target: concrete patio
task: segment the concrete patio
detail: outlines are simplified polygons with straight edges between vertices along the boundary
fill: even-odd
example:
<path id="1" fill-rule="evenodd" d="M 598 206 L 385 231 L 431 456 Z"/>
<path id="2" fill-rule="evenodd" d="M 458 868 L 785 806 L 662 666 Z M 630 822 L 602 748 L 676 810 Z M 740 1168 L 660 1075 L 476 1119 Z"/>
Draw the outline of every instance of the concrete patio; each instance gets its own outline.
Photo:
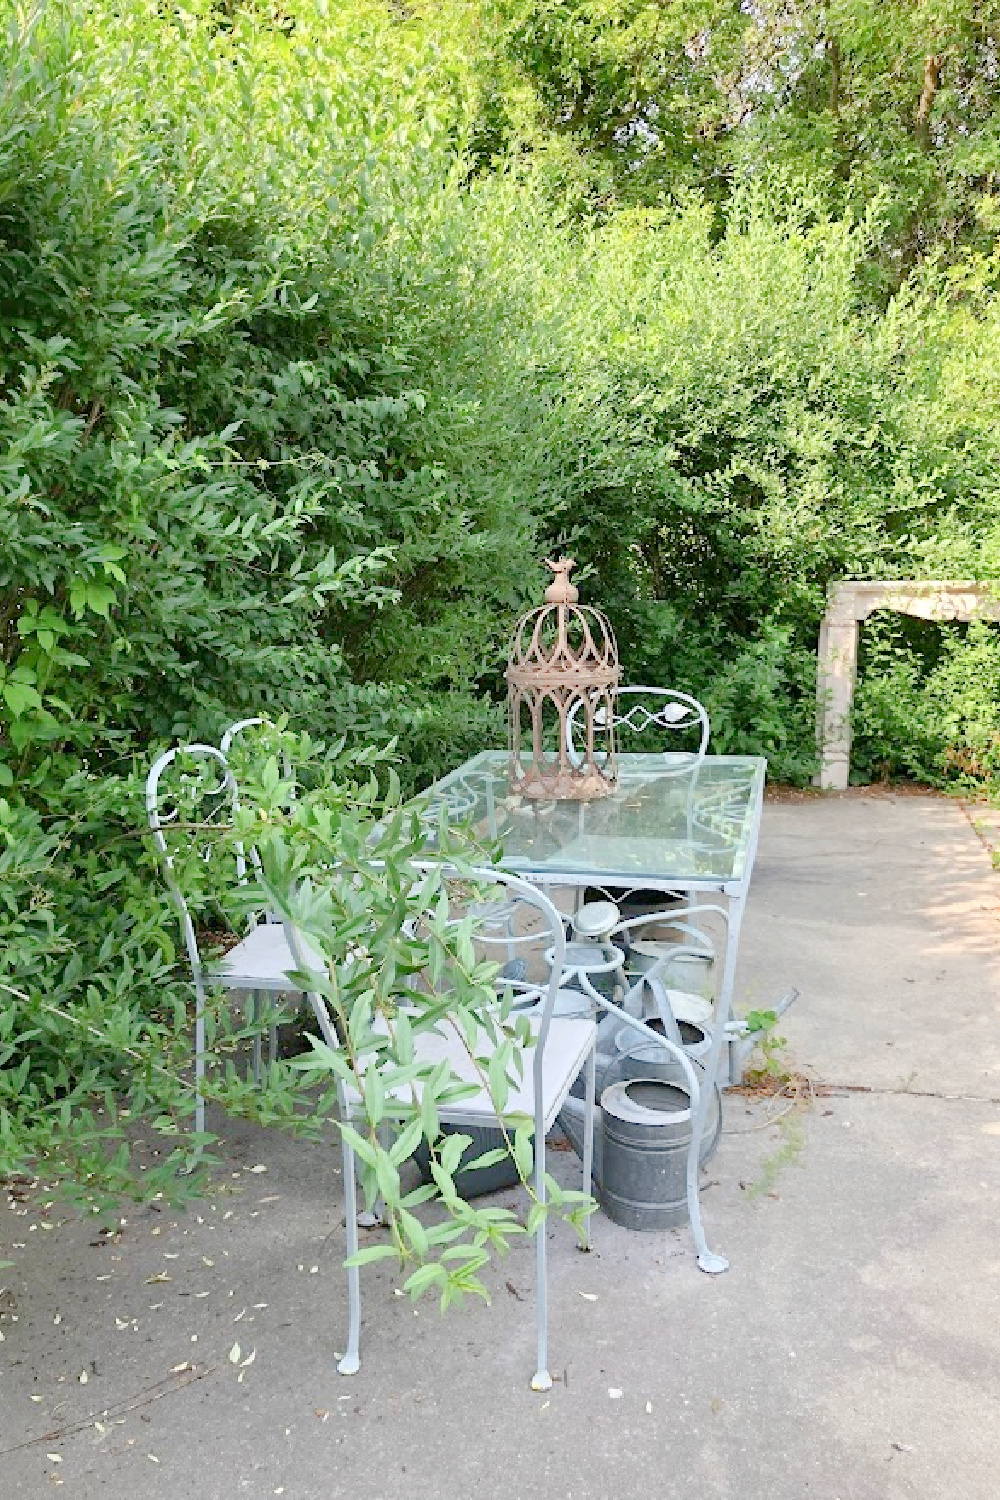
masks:
<path id="1" fill-rule="evenodd" d="M 533 1260 L 521 1245 L 495 1272 L 493 1303 L 439 1315 L 435 1304 L 398 1297 L 384 1263 L 364 1272 L 363 1371 L 346 1382 L 332 1368 L 344 1328 L 339 1154 L 229 1123 L 216 1192 L 193 1212 L 128 1211 L 118 1235 L 102 1241 L 91 1224 L 0 1206 L 0 1255 L 17 1263 L 0 1274 L 0 1495 L 34 1500 L 58 1487 L 81 1500 L 227 1500 L 231 1497 L 526 1500 L 541 1494 L 596 1500 L 633 1496 L 787 1500 L 995 1500 L 1000 1466 L 1000 1239 L 1000 985 L 997 967 L 1000 878 L 963 808 L 941 797 L 853 792 L 787 795 L 767 803 L 736 988 L 741 1005 L 766 1006 L 794 983 L 803 994 L 783 1024 L 789 1063 L 814 1083 L 815 1103 L 785 1111 L 787 1101 L 727 1096 L 726 1133 L 709 1171 L 703 1206 L 710 1239 L 731 1258 L 730 1273 L 713 1279 L 696 1270 L 688 1233 L 639 1236 L 596 1216 L 593 1254 L 578 1254 L 568 1229 L 554 1225 L 550 1268 L 552 1393 L 533 1395 Z"/>

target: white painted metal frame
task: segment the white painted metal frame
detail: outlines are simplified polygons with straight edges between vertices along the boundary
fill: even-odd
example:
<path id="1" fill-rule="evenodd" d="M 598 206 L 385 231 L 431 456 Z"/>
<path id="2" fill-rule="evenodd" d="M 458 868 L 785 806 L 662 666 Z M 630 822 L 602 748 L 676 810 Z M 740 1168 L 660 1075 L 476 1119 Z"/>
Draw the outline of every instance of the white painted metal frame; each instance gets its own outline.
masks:
<path id="1" fill-rule="evenodd" d="M 706 709 L 695 697 L 677 690 L 654 686 L 629 685 L 616 689 L 612 722 L 617 748 L 622 749 L 617 739 L 622 730 L 640 735 L 652 728 L 661 730 L 667 735 L 696 728 L 699 741 L 697 751 L 664 751 L 664 772 L 671 777 L 690 776 L 692 798 L 697 769 L 707 753 L 710 735 L 710 724 Z M 568 715 L 566 728 L 567 752 L 571 763 L 580 758 L 573 745 L 575 706 Z M 650 886 L 636 886 L 629 890 L 618 891 L 619 899 L 654 888 Z M 693 837 L 692 801 L 689 797 L 688 816 L 689 837 Z M 664 894 L 675 900 L 680 893 L 672 890 Z M 610 897 L 611 892 L 598 884 L 598 888 Z M 635 700 L 623 706 L 621 699 Z"/>
<path id="2" fill-rule="evenodd" d="M 546 1202 L 545 1138 L 581 1069 L 585 1068 L 586 1112 L 582 1178 L 584 1192 L 591 1193 L 595 1081 L 596 1024 L 592 1018 L 563 1018 L 553 1013 L 562 979 L 565 938 L 561 916 L 545 893 L 535 885 L 508 872 L 492 869 L 471 872 L 477 884 L 503 888 L 506 905 L 497 925 L 480 924 L 473 938 L 477 945 L 499 945 L 506 955 L 516 945 L 552 946 L 553 958 L 547 980 L 533 991 L 538 1004 L 530 1014 L 537 1041 L 530 1051 L 531 1070 L 521 1087 L 527 1093 L 521 1108 L 534 1117 L 534 1191 L 540 1203 Z M 302 932 L 286 917 L 285 934 L 294 959 L 296 984 L 307 990 L 327 1045 L 336 1051 L 342 1047 L 336 1028 L 316 986 L 320 978 L 315 955 L 310 953 Z M 546 1225 L 543 1221 L 536 1234 L 536 1371 L 531 1383 L 534 1390 L 548 1390 L 553 1382 L 548 1369 Z M 360 1268 L 348 1266 L 348 1345 L 338 1364 L 339 1373 L 350 1376 L 360 1369 Z M 458 1104 L 438 1109 L 440 1121 L 450 1126 L 494 1126 L 500 1122 L 488 1093 L 482 1088 L 479 1094 Z M 449 1033 L 421 1033 L 415 1039 L 416 1055 L 436 1063 L 447 1057 L 459 1071 L 467 1066 L 467 1051 L 456 1027 Z M 355 1155 L 347 1139 L 342 1139 L 348 1259 L 358 1250 L 358 1212 Z M 546 929 L 520 935 L 510 913 L 510 903 L 522 903 L 541 914 Z M 362 1119 L 355 1098 L 338 1078 L 337 1089 L 342 1119 Z M 522 991 L 519 1006 L 532 997 Z"/>
<path id="3" fill-rule="evenodd" d="M 571 955 L 567 969 L 598 1010 L 627 1024 L 638 1040 L 646 1039 L 680 1063 L 691 1102 L 692 1130 L 686 1162 L 686 1192 L 688 1213 L 699 1268 L 709 1274 L 720 1274 L 729 1269 L 729 1260 L 709 1248 L 701 1216 L 699 1192 L 699 1163 L 704 1122 L 711 1103 L 725 1029 L 720 997 L 717 1001 L 712 1023 L 712 1047 L 705 1064 L 705 1089 L 700 1088 L 692 1062 L 683 1048 L 662 979 L 677 953 L 690 951 L 705 939 L 686 919 L 714 913 L 728 926 L 729 912 L 718 905 L 694 907 L 668 915 L 656 913 L 620 922 L 612 929 L 604 953 L 598 944 L 592 945 L 596 960 L 574 965 Z M 694 941 L 666 947 L 662 957 L 628 987 L 625 982 L 625 953 L 613 945 L 615 938 L 626 938 L 641 927 L 669 922 Z M 613 1002 L 596 988 L 591 977 L 610 970 L 619 976 L 624 993 Z M 643 992 L 648 989 L 663 1028 L 662 1035 L 645 1024 L 641 1018 Z M 570 952 L 588 947 L 580 943 L 571 945 Z M 716 1048 L 716 1032 L 721 1040 Z"/>
<path id="4" fill-rule="evenodd" d="M 695 697 L 676 690 L 652 686 L 630 685 L 615 689 L 613 700 L 612 727 L 617 734 L 622 728 L 639 735 L 654 727 L 669 734 L 697 727 L 699 742 L 697 751 L 664 752 L 669 759 L 669 774 L 680 776 L 691 772 L 707 753 L 710 731 L 708 714 L 704 707 Z M 574 746 L 573 733 L 579 704 L 572 707 L 567 717 L 566 730 L 566 749 L 571 764 L 578 764 L 582 758 Z M 604 710 L 598 709 L 594 721 L 603 724 Z M 627 706 L 621 703 L 626 697 L 636 700 Z"/>
<path id="5" fill-rule="evenodd" d="M 195 988 L 195 1131 L 202 1133 L 205 1127 L 204 1079 L 205 1069 L 205 1013 L 207 985 L 216 985 L 230 992 L 248 992 L 252 998 L 252 1016 L 257 1017 L 262 996 L 295 992 L 286 975 L 292 964 L 282 926 L 262 913 L 260 921 L 251 917 L 248 934 L 218 962 L 207 966 L 202 960 L 188 903 L 177 879 L 175 863 L 165 836 L 177 816 L 163 807 L 160 783 L 166 770 L 182 755 L 204 764 L 206 771 L 218 777 L 218 785 L 206 785 L 204 795 L 218 798 L 231 818 L 238 806 L 238 787 L 223 752 L 212 745 L 194 744 L 167 751 L 154 762 L 147 776 L 145 792 L 147 814 L 168 889 L 178 912 Z M 247 873 L 245 853 L 238 845 L 235 854 L 236 882 L 245 884 Z M 254 1073 L 260 1081 L 260 1043 L 257 1037 L 254 1053 Z M 272 1028 L 270 1061 L 276 1058 L 276 1037 Z M 251 850 L 251 859 L 255 861 L 256 851 Z"/>
<path id="6" fill-rule="evenodd" d="M 524 858 L 518 858 L 517 873 L 545 889 L 598 887 L 611 893 L 639 888 L 662 891 L 666 896 L 682 892 L 696 898 L 713 893 L 726 899 L 726 937 L 710 1052 L 706 1061 L 705 1085 L 701 1092 L 695 1138 L 700 1139 L 716 1081 L 722 1088 L 741 1081 L 730 1072 L 737 1058 L 726 1043 L 733 1016 L 732 1003 L 740 935 L 756 852 L 763 806 L 766 764 L 762 758 L 755 758 L 756 769 L 741 815 L 750 821 L 742 870 L 735 879 L 717 879 L 669 869 L 643 871 L 639 877 L 624 877 L 559 865 L 558 854 L 549 853 L 537 867 Z M 475 757 L 452 774 L 441 798 L 456 817 L 460 817 L 463 802 L 469 799 L 480 757 Z M 718 807 L 695 803 L 694 820 L 726 815 L 726 791 L 720 788 Z M 435 805 L 435 788 L 426 793 L 431 810 Z M 719 758 L 705 755 L 698 766 L 704 766 Z M 627 755 L 619 758 L 623 770 L 627 770 Z M 627 794 L 621 783 L 615 795 Z M 672 777 L 664 776 L 664 785 L 672 785 Z M 699 767 L 687 772 L 696 778 Z M 484 752 L 489 757 L 499 752 Z M 468 787 L 463 798 L 463 783 Z"/>

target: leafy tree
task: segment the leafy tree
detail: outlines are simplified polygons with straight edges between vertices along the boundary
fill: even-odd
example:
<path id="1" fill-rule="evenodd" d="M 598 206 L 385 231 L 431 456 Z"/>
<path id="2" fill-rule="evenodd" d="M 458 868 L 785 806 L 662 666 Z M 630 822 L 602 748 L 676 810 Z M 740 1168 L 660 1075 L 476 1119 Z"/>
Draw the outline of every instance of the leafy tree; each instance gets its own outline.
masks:
<path id="1" fill-rule="evenodd" d="M 505 48 L 537 100 L 536 119 L 541 128 L 573 135 L 585 157 L 609 164 L 618 198 L 647 201 L 687 188 L 699 190 L 725 213 L 734 184 L 765 171 L 821 189 L 831 210 L 860 212 L 878 196 L 884 201 L 881 264 L 892 286 L 922 257 L 936 249 L 989 248 L 998 229 L 1000 5 L 962 0 L 835 0 L 745 4 L 726 0 L 509 0 Z"/>

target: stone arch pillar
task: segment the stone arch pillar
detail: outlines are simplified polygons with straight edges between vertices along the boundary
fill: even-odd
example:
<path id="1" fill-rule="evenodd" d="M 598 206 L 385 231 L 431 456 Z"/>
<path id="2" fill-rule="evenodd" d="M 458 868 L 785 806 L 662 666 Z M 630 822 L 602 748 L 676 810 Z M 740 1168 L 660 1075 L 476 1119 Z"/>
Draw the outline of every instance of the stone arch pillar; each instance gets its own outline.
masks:
<path id="1" fill-rule="evenodd" d="M 972 582 L 920 581 L 848 581 L 835 584 L 829 592 L 827 612 L 821 624 L 817 681 L 818 709 L 817 729 L 821 764 L 815 783 L 827 789 L 845 789 L 849 783 L 851 735 L 850 719 L 856 676 L 859 624 L 880 608 L 922 618 L 941 621 L 1000 620 L 1000 601 L 995 588 Z"/>

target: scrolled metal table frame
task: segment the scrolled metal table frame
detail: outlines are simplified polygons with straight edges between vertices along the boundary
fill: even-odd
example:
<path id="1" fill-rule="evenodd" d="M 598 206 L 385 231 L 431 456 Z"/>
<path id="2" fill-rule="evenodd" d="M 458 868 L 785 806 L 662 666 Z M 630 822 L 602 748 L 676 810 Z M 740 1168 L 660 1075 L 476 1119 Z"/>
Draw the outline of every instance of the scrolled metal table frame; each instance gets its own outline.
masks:
<path id="1" fill-rule="evenodd" d="M 678 894 L 724 896 L 727 906 L 719 909 L 726 921 L 725 953 L 712 1022 L 711 1045 L 699 1098 L 694 1140 L 699 1140 L 716 1081 L 723 1087 L 739 1081 L 735 1049 L 729 1049 L 735 972 L 743 917 L 757 849 L 767 762 L 759 757 L 705 756 L 685 777 L 678 776 L 672 755 L 622 755 L 619 760 L 619 785 L 613 795 L 596 803 L 524 805 L 506 793 L 506 752 L 485 750 L 435 784 L 418 799 L 437 815 L 443 805 L 456 820 L 470 821 L 482 835 L 501 842 L 504 866 L 543 888 L 600 888 L 610 892 L 643 889 L 674 896 Z M 607 820 L 617 800 L 629 798 L 640 786 L 656 809 L 655 790 L 658 782 L 676 800 L 679 783 L 685 787 L 677 818 L 684 831 L 681 839 L 632 838 L 635 861 L 630 869 L 616 867 L 616 861 L 586 864 L 572 856 L 572 824 L 578 839 L 586 835 L 588 821 Z M 561 818 L 567 836 L 560 847 L 557 834 L 538 840 L 545 852 L 531 849 L 535 837 L 516 826 L 526 816 L 535 832 L 554 814 Z M 690 857 L 661 865 L 642 857 L 646 843 L 650 850 L 676 847 Z M 722 1258 L 709 1255 L 703 1269 L 725 1270 Z M 617 843 L 628 847 L 627 833 Z"/>

